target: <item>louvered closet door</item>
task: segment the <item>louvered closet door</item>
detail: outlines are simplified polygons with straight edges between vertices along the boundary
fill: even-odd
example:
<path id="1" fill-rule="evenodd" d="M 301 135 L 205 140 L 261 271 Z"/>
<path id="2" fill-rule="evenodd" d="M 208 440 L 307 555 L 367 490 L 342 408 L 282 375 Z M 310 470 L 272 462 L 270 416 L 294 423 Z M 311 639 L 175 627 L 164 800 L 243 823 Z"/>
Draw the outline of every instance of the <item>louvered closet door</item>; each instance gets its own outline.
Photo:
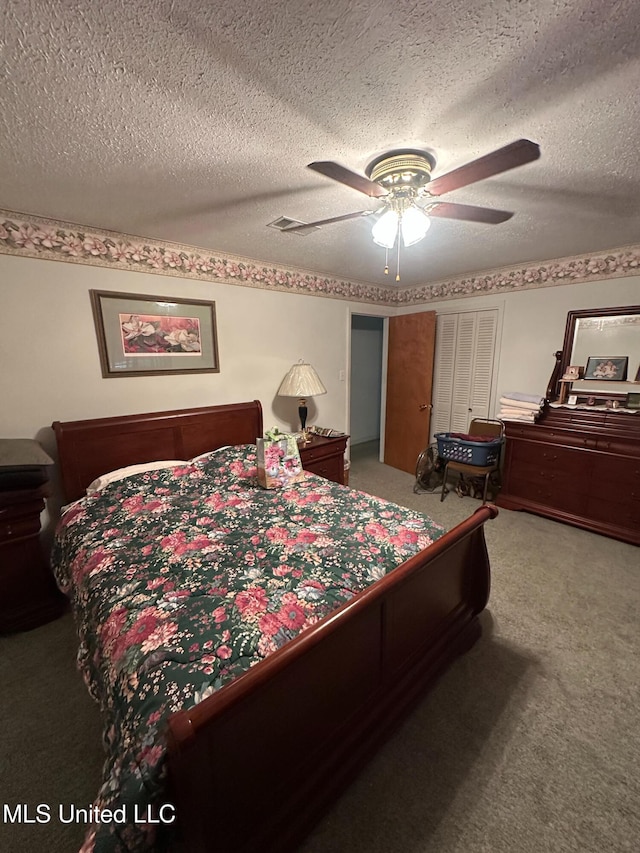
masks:
<path id="1" fill-rule="evenodd" d="M 442 314 L 437 316 L 436 337 L 436 344 L 434 360 L 434 382 L 432 396 L 433 409 L 432 414 L 432 426 L 433 434 L 450 431 L 456 349 L 458 314 Z"/>
<path id="2" fill-rule="evenodd" d="M 474 366 L 470 397 L 470 410 L 467 415 L 469 420 L 473 417 L 488 418 L 490 413 L 492 384 L 493 384 L 498 316 L 497 310 L 491 312 L 487 311 L 477 312 L 476 319 L 474 350 Z"/>
<path id="3" fill-rule="evenodd" d="M 471 419 L 475 417 L 489 417 L 494 366 L 498 313 L 497 308 L 485 311 L 438 315 L 434 372 L 433 410 L 433 432 L 466 432 Z"/>

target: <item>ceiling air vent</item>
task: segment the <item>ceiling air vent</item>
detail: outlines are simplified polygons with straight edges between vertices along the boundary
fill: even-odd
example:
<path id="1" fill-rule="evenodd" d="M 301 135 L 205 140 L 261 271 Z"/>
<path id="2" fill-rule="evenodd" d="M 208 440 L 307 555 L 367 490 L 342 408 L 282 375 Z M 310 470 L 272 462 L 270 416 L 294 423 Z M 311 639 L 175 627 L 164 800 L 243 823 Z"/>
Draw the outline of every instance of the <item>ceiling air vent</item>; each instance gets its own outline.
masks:
<path id="1" fill-rule="evenodd" d="M 300 236 L 305 236 L 315 230 L 320 230 L 316 227 L 307 228 L 299 231 L 295 230 L 295 226 L 307 225 L 306 223 L 282 216 L 267 225 L 267 227 L 271 227 L 281 231 L 286 231 L 291 229 L 291 233 Z"/>

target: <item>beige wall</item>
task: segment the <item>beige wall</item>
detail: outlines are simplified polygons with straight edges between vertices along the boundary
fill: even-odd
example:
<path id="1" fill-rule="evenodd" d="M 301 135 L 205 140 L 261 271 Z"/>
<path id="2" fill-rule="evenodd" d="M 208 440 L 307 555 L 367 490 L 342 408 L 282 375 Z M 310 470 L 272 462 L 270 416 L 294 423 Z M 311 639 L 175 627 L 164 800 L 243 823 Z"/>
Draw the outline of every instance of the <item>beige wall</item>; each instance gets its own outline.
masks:
<path id="1" fill-rule="evenodd" d="M 52 421 L 95 417 L 223 403 L 258 398 L 263 403 L 265 426 L 296 427 L 296 401 L 274 397 L 281 379 L 292 363 L 303 357 L 315 366 L 329 393 L 310 402 L 310 421 L 348 430 L 349 313 L 389 314 L 386 309 L 333 299 L 276 292 L 74 264 L 0 255 L 0 437 L 38 437 L 49 451 L 54 449 L 49 427 Z M 97 289 L 209 299 L 216 301 L 221 373 L 210 374 L 102 379 L 88 291 Z M 461 311 L 496 305 L 503 311 L 503 319 L 497 391 L 520 390 L 544 394 L 553 365 L 553 352 L 561 347 L 568 310 L 640 303 L 640 276 L 426 304 L 403 310 Z M 346 381 L 339 380 L 340 371 L 345 371 Z"/>
<path id="2" fill-rule="evenodd" d="M 301 357 L 314 365 L 329 393 L 310 401 L 310 420 L 346 430 L 347 381 L 339 379 L 340 372 L 348 369 L 347 350 L 350 304 L 342 301 L 153 275 L 0 255 L 0 437 L 38 437 L 51 450 L 48 428 L 53 420 L 67 420 L 216 404 L 258 398 L 263 404 L 265 426 L 295 427 L 297 423 L 297 401 L 275 397 L 280 382 L 289 367 Z M 221 373 L 102 379 L 88 289 L 110 290 L 214 300 L 216 305 Z"/>
<path id="3" fill-rule="evenodd" d="M 604 281 L 564 285 L 508 293 L 498 296 L 483 296 L 429 303 L 421 306 L 403 310 L 403 314 L 418 310 L 434 310 L 438 312 L 458 312 L 498 306 L 502 313 L 502 321 L 497 382 L 497 396 L 506 391 L 520 391 L 544 396 L 555 362 L 554 353 L 562 347 L 568 311 L 587 309 L 640 304 L 640 275 Z M 494 405 L 494 416 L 498 407 Z"/>

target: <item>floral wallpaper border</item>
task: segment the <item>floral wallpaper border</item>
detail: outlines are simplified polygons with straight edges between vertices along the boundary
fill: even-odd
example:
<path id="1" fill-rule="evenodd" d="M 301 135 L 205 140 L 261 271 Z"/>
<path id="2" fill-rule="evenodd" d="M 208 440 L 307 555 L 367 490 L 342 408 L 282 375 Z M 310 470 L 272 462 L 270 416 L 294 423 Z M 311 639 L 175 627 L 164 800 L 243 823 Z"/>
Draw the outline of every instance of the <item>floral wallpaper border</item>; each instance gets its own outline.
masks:
<path id="1" fill-rule="evenodd" d="M 335 298 L 397 307 L 428 302 L 507 292 L 640 274 L 640 246 L 630 246 L 581 257 L 572 257 L 510 267 L 403 289 L 396 289 L 369 284 L 324 277 L 309 271 L 274 267 L 236 256 L 216 257 L 203 249 L 80 226 L 0 209 L 0 253 L 131 270 L 178 277 Z"/>

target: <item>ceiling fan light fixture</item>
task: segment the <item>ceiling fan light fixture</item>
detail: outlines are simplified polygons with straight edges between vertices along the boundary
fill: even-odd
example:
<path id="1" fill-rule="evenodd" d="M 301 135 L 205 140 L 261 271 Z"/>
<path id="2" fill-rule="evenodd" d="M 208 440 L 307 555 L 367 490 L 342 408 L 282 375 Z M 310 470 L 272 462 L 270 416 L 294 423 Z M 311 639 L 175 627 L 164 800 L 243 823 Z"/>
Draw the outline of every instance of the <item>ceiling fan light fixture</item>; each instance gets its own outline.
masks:
<path id="1" fill-rule="evenodd" d="M 412 205 L 403 212 L 401 220 L 401 229 L 404 247 L 413 245 L 423 239 L 426 235 L 431 223 L 429 217 L 420 209 L 416 205 Z"/>
<path id="2" fill-rule="evenodd" d="M 400 216 L 394 209 L 389 209 L 377 220 L 372 229 L 372 235 L 373 239 L 376 244 L 388 249 L 393 248 L 397 236 Z"/>
<path id="3" fill-rule="evenodd" d="M 432 172 L 436 165 L 436 159 L 430 151 L 414 149 L 397 149 L 383 153 L 370 162 L 365 169 L 366 177 L 332 161 L 316 161 L 309 164 L 309 168 L 371 198 L 384 199 L 379 211 L 365 210 L 298 225 L 286 226 L 280 230 L 296 233 L 328 224 L 374 214 L 377 220 L 372 230 L 372 236 L 375 243 L 385 248 L 388 261 L 388 252 L 397 246 L 398 264 L 396 281 L 400 280 L 400 231 L 404 247 L 408 247 L 421 241 L 427 234 L 431 217 L 465 220 L 478 223 L 497 224 L 512 218 L 512 212 L 456 203 L 432 201 L 442 195 L 531 162 L 540 158 L 540 146 L 524 137 L 432 179 Z M 417 202 L 427 200 L 427 209 L 418 206 Z M 388 262 L 384 268 L 388 275 Z"/>
<path id="4" fill-rule="evenodd" d="M 435 165 L 435 157 L 426 151 L 408 149 L 387 152 L 369 163 L 365 171 L 370 180 L 389 190 L 398 186 L 410 186 L 417 190 L 428 184 L 431 178 L 431 173 Z"/>

